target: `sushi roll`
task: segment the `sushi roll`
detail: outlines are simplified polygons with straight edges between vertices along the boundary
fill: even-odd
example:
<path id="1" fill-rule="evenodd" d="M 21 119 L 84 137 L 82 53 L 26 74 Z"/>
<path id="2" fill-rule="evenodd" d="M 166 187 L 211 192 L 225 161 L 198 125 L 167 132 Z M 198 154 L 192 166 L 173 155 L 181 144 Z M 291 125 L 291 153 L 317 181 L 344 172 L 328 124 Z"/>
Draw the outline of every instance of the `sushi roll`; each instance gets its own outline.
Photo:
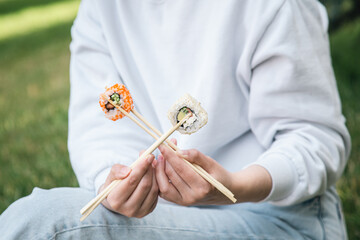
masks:
<path id="1" fill-rule="evenodd" d="M 104 94 L 110 99 L 118 106 L 119 106 L 127 112 L 130 112 L 133 108 L 133 100 L 128 89 L 123 85 L 121 84 L 116 84 L 107 89 L 106 87 L 106 90 Z M 106 117 L 111 120 L 115 121 L 124 117 L 125 115 L 121 113 L 118 109 L 107 100 L 100 96 L 99 104 L 104 112 Z"/>
<path id="2" fill-rule="evenodd" d="M 192 113 L 191 117 L 182 125 L 178 128 L 178 131 L 183 134 L 191 134 L 197 131 L 207 123 L 208 119 L 208 115 L 206 111 L 201 107 L 200 103 L 189 94 L 185 94 L 184 96 L 177 100 L 175 104 L 169 109 L 168 113 L 168 117 L 172 125 L 176 125 L 183 118 L 189 113 Z"/>

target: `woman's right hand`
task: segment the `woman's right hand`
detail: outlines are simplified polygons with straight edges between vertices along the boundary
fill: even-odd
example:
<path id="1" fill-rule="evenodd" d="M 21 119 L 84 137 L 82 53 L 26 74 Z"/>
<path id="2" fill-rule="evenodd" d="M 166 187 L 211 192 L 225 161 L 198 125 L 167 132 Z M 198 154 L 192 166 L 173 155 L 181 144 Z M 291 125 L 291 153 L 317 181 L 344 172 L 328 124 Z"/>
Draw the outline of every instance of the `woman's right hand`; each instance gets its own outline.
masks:
<path id="1" fill-rule="evenodd" d="M 118 164 L 114 164 L 104 184 L 100 187 L 99 192 L 106 188 L 113 180 L 122 180 L 111 192 L 108 196 L 102 203 L 107 209 L 116 212 L 128 217 L 142 218 L 152 212 L 155 208 L 157 203 L 159 191 L 155 176 L 154 169 L 152 165 L 155 156 L 151 155 L 131 170 L 129 167 Z"/>

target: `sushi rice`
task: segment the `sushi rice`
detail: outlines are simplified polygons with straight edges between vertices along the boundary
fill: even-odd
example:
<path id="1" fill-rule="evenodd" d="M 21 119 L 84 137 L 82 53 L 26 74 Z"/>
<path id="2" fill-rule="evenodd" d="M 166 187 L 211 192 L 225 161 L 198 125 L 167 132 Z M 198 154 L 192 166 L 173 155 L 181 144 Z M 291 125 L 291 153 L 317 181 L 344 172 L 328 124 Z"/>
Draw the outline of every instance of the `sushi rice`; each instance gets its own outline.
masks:
<path id="1" fill-rule="evenodd" d="M 109 98 L 115 93 L 116 93 L 120 96 L 120 100 L 118 101 L 118 105 L 120 105 L 122 109 L 129 113 L 134 107 L 133 104 L 133 100 L 128 89 L 123 85 L 121 84 L 116 84 L 107 89 L 106 87 L 106 90 L 104 94 Z M 111 120 L 115 121 L 124 117 L 125 115 L 121 113 L 117 108 L 109 109 L 106 107 L 108 103 L 109 104 L 108 100 L 107 100 L 100 96 L 99 103 L 107 118 Z"/>
<path id="2" fill-rule="evenodd" d="M 173 126 L 178 123 L 178 116 L 180 112 L 184 108 L 191 110 L 193 114 L 185 123 L 178 128 L 178 131 L 183 134 L 191 134 L 197 131 L 201 128 L 206 124 L 208 120 L 208 116 L 207 112 L 203 109 L 198 101 L 189 94 L 186 94 L 179 99 L 178 99 L 168 111 L 168 117 L 170 121 Z"/>

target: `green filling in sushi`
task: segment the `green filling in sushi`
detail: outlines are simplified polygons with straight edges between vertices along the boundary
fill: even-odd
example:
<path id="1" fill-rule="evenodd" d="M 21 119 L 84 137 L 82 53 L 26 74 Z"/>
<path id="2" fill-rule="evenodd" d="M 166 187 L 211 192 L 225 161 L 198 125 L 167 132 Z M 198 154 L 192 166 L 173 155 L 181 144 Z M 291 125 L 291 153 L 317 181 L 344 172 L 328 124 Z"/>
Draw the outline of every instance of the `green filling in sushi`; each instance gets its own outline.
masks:
<path id="1" fill-rule="evenodd" d="M 183 134 L 191 134 L 197 131 L 207 123 L 208 117 L 206 111 L 203 109 L 198 101 L 188 94 L 186 94 L 179 99 L 178 99 L 168 111 L 168 117 L 172 125 L 174 126 L 184 118 L 187 114 L 192 113 L 190 117 L 185 122 L 185 123 L 178 128 L 178 131 Z"/>
<path id="2" fill-rule="evenodd" d="M 192 113 L 192 110 L 191 109 L 187 107 L 184 107 L 180 109 L 178 114 L 177 117 L 177 121 L 180 122 L 187 114 Z"/>
<path id="3" fill-rule="evenodd" d="M 110 98 L 116 105 L 120 105 L 121 103 L 121 98 L 119 94 L 117 93 L 113 93 L 110 97 Z"/>

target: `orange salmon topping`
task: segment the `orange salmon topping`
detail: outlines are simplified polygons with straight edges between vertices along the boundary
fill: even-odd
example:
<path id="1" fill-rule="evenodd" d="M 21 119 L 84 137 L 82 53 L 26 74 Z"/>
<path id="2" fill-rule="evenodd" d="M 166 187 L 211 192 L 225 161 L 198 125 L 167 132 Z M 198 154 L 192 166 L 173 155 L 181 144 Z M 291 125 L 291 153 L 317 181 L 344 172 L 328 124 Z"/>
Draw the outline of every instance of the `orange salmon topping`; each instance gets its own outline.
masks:
<path id="1" fill-rule="evenodd" d="M 107 89 L 106 87 L 105 95 L 108 96 L 108 100 L 112 94 L 117 93 L 120 95 L 121 101 L 120 107 L 124 110 L 129 113 L 133 108 L 133 100 L 128 89 L 122 84 L 116 84 Z M 100 96 L 99 104 L 104 112 L 106 117 L 111 120 L 115 121 L 124 117 L 125 115 L 122 114 L 119 110 L 115 108 L 108 110 L 105 106 L 110 103 L 102 97 Z"/>

